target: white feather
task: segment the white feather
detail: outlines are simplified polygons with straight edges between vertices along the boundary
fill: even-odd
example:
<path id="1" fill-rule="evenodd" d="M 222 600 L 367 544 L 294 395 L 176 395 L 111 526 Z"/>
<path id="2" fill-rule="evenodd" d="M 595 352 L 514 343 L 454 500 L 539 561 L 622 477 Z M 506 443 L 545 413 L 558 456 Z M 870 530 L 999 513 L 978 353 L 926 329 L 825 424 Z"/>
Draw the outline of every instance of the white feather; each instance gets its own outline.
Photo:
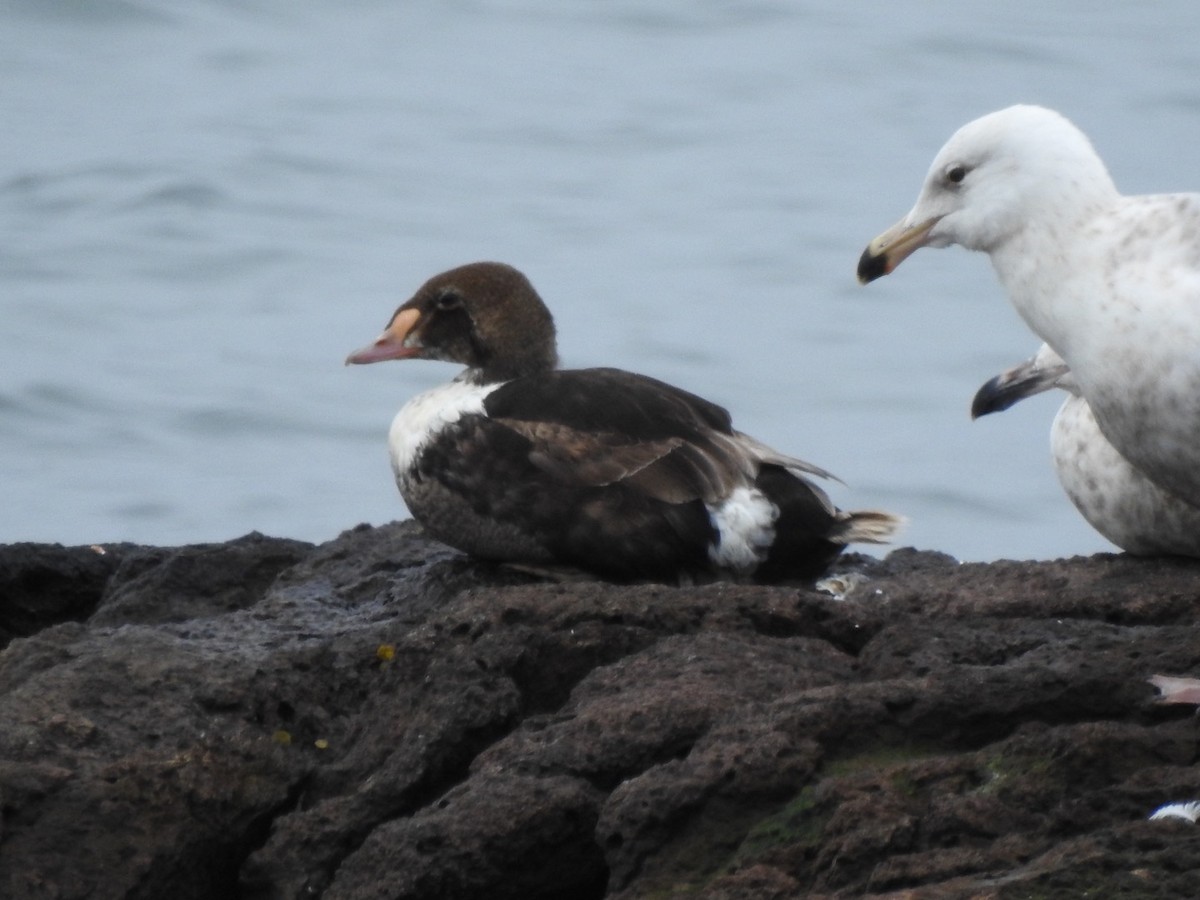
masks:
<path id="1" fill-rule="evenodd" d="M 778 507 L 771 503 L 757 488 L 737 487 L 722 503 L 708 506 L 711 521 L 718 532 L 718 540 L 709 550 L 709 557 L 718 566 L 748 573 L 766 558 L 775 535 L 774 524 L 779 514 Z"/>
<path id="2" fill-rule="evenodd" d="M 398 481 L 408 471 L 425 445 L 444 428 L 465 415 L 483 413 L 483 399 L 500 384 L 478 385 L 465 380 L 460 377 L 416 396 L 403 406 L 394 418 L 389 431 L 389 448 L 392 466 Z"/>
<path id="3" fill-rule="evenodd" d="M 1154 820 L 1170 818 L 1180 818 L 1195 824 L 1200 817 L 1200 800 L 1178 803 L 1171 803 L 1160 807 L 1149 816 L 1149 820 Z"/>

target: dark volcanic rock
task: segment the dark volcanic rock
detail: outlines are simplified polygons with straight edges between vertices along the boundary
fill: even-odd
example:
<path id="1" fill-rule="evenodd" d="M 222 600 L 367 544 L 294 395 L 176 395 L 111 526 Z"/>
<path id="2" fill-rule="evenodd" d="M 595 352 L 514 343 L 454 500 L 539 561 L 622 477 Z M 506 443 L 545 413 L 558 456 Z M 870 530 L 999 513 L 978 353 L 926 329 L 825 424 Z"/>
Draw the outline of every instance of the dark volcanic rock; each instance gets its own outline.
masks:
<path id="1" fill-rule="evenodd" d="M 89 620 L 95 625 L 134 623 L 179 622 L 220 615 L 255 604 L 283 570 L 300 562 L 313 550 L 312 545 L 296 541 L 268 538 L 258 534 L 251 534 L 227 543 L 190 546 L 179 548 L 142 548 L 135 552 L 128 552 L 107 586 L 103 605 Z"/>
<path id="2" fill-rule="evenodd" d="M 80 621 L 88 617 L 99 604 L 109 579 L 120 563 L 128 547 L 68 547 L 24 543 L 0 547 L 0 650 L 14 638 L 30 635 L 50 625 L 67 621 Z"/>
<path id="3" fill-rule="evenodd" d="M 175 548 L 0 547 L 0 640 L 12 639 L 0 657 L 0 896 L 7 898 L 500 898 L 1071 897 L 1191 897 L 1200 856 L 1200 829 L 1184 820 L 1146 821 L 1161 803 L 1200 799 L 1195 707 L 1154 703 L 1151 674 L 1194 675 L 1200 667 L 1200 563 L 1107 556 L 1052 562 L 959 565 L 944 555 L 900 550 L 883 560 L 846 559 L 865 576 L 843 600 L 803 587 L 619 587 L 593 582 L 551 584 L 462 557 L 407 524 L 356 529 L 321 547 L 253 535 L 221 545 Z"/>

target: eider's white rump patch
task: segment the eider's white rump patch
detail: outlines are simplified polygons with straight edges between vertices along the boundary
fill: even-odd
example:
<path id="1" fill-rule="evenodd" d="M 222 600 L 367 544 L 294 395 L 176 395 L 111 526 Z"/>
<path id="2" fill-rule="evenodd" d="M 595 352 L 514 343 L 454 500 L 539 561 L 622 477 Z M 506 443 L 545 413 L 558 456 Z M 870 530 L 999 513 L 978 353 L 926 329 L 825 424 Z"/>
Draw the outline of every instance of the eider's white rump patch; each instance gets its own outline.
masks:
<path id="1" fill-rule="evenodd" d="M 463 380 L 461 376 L 452 381 L 417 395 L 402 407 L 393 420 L 389 433 L 389 448 L 393 470 L 398 480 L 409 470 L 425 445 L 444 428 L 465 415 L 483 413 L 483 399 L 500 384 L 480 385 Z"/>
<path id="2" fill-rule="evenodd" d="M 718 533 L 718 540 L 709 550 L 709 558 L 718 566 L 742 572 L 750 572 L 767 557 L 775 535 L 774 524 L 779 514 L 779 508 L 769 501 L 761 491 L 755 488 L 738 487 L 718 505 L 708 505 L 710 518 Z"/>

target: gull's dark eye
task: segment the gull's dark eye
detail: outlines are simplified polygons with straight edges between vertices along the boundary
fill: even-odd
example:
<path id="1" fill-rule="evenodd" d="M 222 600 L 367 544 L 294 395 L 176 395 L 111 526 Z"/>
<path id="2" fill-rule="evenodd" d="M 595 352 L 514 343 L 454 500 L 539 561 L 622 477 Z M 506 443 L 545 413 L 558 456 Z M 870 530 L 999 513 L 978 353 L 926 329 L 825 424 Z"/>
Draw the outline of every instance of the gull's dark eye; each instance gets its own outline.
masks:
<path id="1" fill-rule="evenodd" d="M 945 173 L 946 180 L 952 183 L 957 184 L 961 183 L 964 179 L 967 173 L 966 167 L 957 163 L 948 168 Z"/>
<path id="2" fill-rule="evenodd" d="M 447 289 L 440 292 L 435 301 L 436 308 L 441 311 L 448 311 L 456 309 L 462 306 L 462 297 L 458 292 L 452 289 Z"/>

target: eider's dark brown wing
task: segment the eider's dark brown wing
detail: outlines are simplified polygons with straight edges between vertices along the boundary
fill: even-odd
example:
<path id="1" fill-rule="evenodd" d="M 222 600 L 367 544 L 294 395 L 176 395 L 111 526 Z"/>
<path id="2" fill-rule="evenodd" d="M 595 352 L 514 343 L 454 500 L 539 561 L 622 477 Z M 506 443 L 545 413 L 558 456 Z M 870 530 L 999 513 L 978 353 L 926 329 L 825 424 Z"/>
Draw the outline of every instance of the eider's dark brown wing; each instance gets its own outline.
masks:
<path id="1" fill-rule="evenodd" d="M 738 460 L 712 447 L 689 442 L 680 437 L 640 440 L 610 432 L 588 432 L 560 424 L 509 419 L 491 419 L 493 423 L 503 425 L 530 441 L 529 461 L 565 485 L 601 487 L 620 483 L 667 503 L 683 503 L 697 499 L 716 503 L 747 476 Z"/>
<path id="2" fill-rule="evenodd" d="M 696 499 L 717 503 L 739 485 L 753 483 L 758 462 L 743 449 L 723 408 L 659 381 L 614 369 L 558 371 L 516 380 L 489 395 L 484 405 L 490 419 L 525 437 L 531 444 L 529 458 L 535 465 L 567 484 L 600 486 L 620 483 L 667 503 L 685 503 Z"/>
<path id="3" fill-rule="evenodd" d="M 577 370 L 555 370 L 513 380 L 501 386 L 486 397 L 485 408 L 489 417 L 560 423 L 585 432 L 606 432 L 634 436 L 646 440 L 669 438 L 695 439 L 710 429 L 732 435 L 731 419 L 726 409 L 693 394 L 652 378 L 612 368 L 594 368 Z"/>

